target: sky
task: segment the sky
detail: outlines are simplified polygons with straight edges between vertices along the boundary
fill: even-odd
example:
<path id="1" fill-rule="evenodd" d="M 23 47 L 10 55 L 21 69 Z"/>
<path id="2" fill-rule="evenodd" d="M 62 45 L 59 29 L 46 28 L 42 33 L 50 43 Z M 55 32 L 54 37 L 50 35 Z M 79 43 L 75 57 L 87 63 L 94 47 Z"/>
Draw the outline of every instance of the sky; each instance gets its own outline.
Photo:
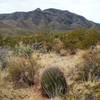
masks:
<path id="1" fill-rule="evenodd" d="M 37 8 L 41 8 L 43 10 L 49 8 L 54 8 L 64 10 L 69 10 L 69 11 L 83 16 L 90 20 L 94 21 L 95 22 L 100 23 L 100 11 L 99 13 L 100 7 L 100 0 L 0 0 L 0 11 L 1 15 L 3 13 L 10 13 L 18 11 L 29 11 L 33 10 Z"/>

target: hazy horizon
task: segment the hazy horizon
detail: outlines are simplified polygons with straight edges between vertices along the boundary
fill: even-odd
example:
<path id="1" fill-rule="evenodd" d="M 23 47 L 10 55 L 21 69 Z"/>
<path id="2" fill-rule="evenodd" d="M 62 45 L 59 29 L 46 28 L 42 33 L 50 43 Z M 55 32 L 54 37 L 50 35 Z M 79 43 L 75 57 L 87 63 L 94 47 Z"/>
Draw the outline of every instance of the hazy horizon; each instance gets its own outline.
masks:
<path id="1" fill-rule="evenodd" d="M 61 0 L 63 1 L 59 0 L 49 0 L 51 1 L 45 0 L 37 0 L 39 1 L 35 0 L 34 1 L 32 0 L 0 0 L 0 14 L 9 13 L 25 11 L 24 12 L 35 10 L 37 8 L 39 8 L 43 10 L 45 9 L 52 8 L 64 10 L 68 10 L 69 11 L 83 16 L 89 20 L 99 23 L 100 23 L 100 13 L 98 13 L 98 9 L 100 9 L 100 0 Z"/>

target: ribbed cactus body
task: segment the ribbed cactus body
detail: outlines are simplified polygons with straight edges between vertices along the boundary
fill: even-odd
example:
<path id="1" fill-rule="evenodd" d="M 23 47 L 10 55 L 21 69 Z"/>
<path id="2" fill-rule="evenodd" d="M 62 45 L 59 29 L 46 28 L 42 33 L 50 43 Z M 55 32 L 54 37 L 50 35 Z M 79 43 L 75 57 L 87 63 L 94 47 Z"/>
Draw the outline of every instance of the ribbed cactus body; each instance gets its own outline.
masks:
<path id="1" fill-rule="evenodd" d="M 64 76 L 62 72 L 57 68 L 47 68 L 49 69 L 45 70 L 42 76 L 41 83 L 42 89 L 44 94 L 51 98 L 57 96 L 61 96 L 66 94 L 67 90 L 67 84 Z"/>

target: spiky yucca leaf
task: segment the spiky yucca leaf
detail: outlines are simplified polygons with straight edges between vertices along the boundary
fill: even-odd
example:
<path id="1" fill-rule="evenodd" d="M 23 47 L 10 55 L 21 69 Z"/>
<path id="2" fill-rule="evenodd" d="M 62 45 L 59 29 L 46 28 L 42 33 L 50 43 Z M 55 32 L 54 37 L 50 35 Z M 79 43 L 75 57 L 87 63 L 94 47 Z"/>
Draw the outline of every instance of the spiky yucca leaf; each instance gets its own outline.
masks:
<path id="1" fill-rule="evenodd" d="M 67 84 L 65 78 L 63 74 L 60 70 L 61 69 L 57 68 L 53 67 L 55 68 L 49 68 L 45 70 L 42 76 L 41 83 L 42 89 L 44 94 L 51 98 L 53 97 L 65 95 L 67 92 Z"/>

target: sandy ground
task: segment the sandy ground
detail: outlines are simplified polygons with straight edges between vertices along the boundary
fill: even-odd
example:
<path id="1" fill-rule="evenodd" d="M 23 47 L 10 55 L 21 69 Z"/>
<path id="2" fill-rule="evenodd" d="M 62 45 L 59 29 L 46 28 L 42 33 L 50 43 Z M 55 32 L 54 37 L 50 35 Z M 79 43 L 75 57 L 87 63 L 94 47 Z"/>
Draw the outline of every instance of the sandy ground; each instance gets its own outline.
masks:
<path id="1" fill-rule="evenodd" d="M 58 67 L 65 73 L 63 74 L 67 74 L 71 69 L 75 68 L 75 64 L 76 65 L 82 61 L 82 56 L 84 53 L 84 51 L 81 51 L 79 52 L 75 55 L 61 56 L 54 53 L 46 54 L 44 54 L 34 53 L 33 56 L 34 59 L 38 59 L 37 60 L 40 65 L 42 65 L 43 69 L 42 67 L 40 71 L 40 76 L 39 76 L 40 78 L 42 73 L 46 68 L 51 67 Z M 37 92 L 34 93 L 34 95 L 33 95 L 33 91 L 32 94 L 28 100 L 49 100 L 40 96 L 42 95 Z"/>
<path id="2" fill-rule="evenodd" d="M 68 72 L 73 68 L 75 68 L 75 64 L 76 65 L 82 61 L 82 56 L 84 53 L 84 51 L 79 51 L 76 55 L 72 55 L 62 56 L 59 55 L 54 53 L 44 54 L 39 54 L 37 53 L 33 54 L 33 58 L 36 59 L 37 59 L 38 63 L 43 66 L 44 69 L 50 67 L 58 67 L 63 70 L 64 70 L 66 74 Z"/>
<path id="3" fill-rule="evenodd" d="M 33 56 L 32 57 L 37 60 L 37 61 L 43 68 L 42 67 L 39 73 L 40 73 L 41 76 L 41 74 L 45 68 L 52 67 L 58 67 L 65 72 L 66 75 L 71 69 L 75 68 L 75 65 L 82 61 L 81 57 L 84 52 L 82 51 L 81 51 L 79 52 L 75 55 L 60 56 L 60 55 L 53 53 L 46 54 L 38 53 L 33 53 Z M 7 97 L 6 98 L 6 99 L 1 99 L 4 100 L 48 100 L 48 99 L 43 97 L 42 95 L 41 97 L 41 93 L 37 87 L 37 90 L 35 85 L 34 87 L 23 89 L 17 89 L 15 90 L 10 87 L 11 88 L 6 87 L 8 88 L 3 89 L 2 93 L 3 91 L 5 95 L 3 95 Z M 10 99 L 7 99 L 8 97 Z M 9 94 L 9 97 L 6 96 L 8 96 Z M 34 88 L 35 86 L 35 90 Z"/>

